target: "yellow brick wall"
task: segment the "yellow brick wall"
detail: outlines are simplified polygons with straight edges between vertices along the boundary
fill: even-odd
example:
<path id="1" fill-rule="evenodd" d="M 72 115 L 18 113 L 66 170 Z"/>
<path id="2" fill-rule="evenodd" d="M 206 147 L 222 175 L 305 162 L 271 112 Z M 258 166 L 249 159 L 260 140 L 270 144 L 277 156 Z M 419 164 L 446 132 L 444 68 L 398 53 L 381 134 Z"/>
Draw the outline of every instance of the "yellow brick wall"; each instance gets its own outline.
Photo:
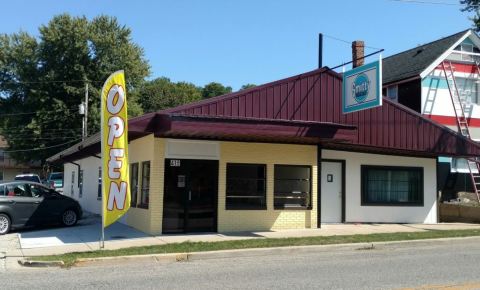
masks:
<path id="1" fill-rule="evenodd" d="M 150 193 L 151 224 L 149 234 L 162 234 L 162 227 L 164 191 L 164 176 L 165 154 L 166 144 L 165 139 L 155 138 L 154 141 L 153 159 L 151 165 Z"/>
<path id="2" fill-rule="evenodd" d="M 259 230 L 316 228 L 317 224 L 317 146 L 277 144 L 232 142 L 221 142 L 220 149 L 219 178 L 218 217 L 218 232 L 242 231 Z M 267 210 L 225 210 L 226 184 L 226 164 L 230 162 L 235 163 L 258 163 L 267 165 Z M 274 164 L 312 165 L 312 210 L 274 210 L 273 204 Z"/>
<path id="3" fill-rule="evenodd" d="M 161 181 L 158 177 L 159 171 L 159 164 L 157 155 L 159 154 L 163 157 L 163 150 L 161 147 L 159 151 L 155 151 L 159 148 L 157 143 L 162 143 L 161 139 L 156 139 L 153 135 L 149 135 L 135 140 L 129 143 L 129 163 L 139 163 L 139 178 L 141 184 L 142 168 L 141 163 L 144 161 L 150 161 L 151 170 L 150 183 L 150 190 L 149 197 L 150 203 L 148 209 L 131 207 L 127 215 L 126 220 L 127 224 L 144 232 L 153 234 L 161 232 L 161 227 L 158 226 L 158 201 L 159 199 L 163 200 L 163 191 L 158 190 L 160 181 L 163 188 L 163 173 Z M 140 191 L 138 197 L 140 199 Z"/>

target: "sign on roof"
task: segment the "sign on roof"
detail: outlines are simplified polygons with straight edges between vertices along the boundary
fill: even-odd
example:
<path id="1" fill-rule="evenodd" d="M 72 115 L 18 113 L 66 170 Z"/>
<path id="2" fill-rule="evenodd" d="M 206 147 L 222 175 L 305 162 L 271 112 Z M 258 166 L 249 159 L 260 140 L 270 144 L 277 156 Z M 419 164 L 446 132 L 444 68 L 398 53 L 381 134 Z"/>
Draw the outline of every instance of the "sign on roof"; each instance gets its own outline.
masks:
<path id="1" fill-rule="evenodd" d="M 381 64 L 381 60 L 380 60 L 353 69 L 344 73 L 343 76 L 342 105 L 342 111 L 344 114 L 371 108 L 382 105 L 382 78 L 381 74 L 382 70 Z"/>

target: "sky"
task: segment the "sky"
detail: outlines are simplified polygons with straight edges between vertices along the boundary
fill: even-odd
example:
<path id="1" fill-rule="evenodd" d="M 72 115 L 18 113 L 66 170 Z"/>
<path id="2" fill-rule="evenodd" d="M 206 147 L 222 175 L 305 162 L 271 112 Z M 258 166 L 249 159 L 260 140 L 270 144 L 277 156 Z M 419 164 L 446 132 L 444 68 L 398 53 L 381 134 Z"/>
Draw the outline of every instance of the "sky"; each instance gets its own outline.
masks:
<path id="1" fill-rule="evenodd" d="M 151 67 L 150 79 L 164 76 L 174 81 L 186 81 L 201 86 L 213 81 L 230 86 L 235 90 L 248 83 L 261 84 L 316 69 L 318 65 L 318 33 L 324 33 L 323 64 L 332 67 L 351 60 L 351 40 L 364 40 L 367 47 L 366 53 L 374 52 L 378 48 L 384 48 L 383 57 L 388 56 L 460 31 L 471 27 L 468 13 L 459 11 L 461 7 L 456 0 L 292 0 L 288 1 L 278 0 L 183 0 L 170 1 L 124 0 L 46 0 L 38 1 L 14 0 L 1 0 L 2 6 L 0 33 L 14 33 L 22 30 L 38 37 L 38 27 L 47 24 L 54 15 L 65 13 L 78 16 L 85 16 L 90 19 L 103 14 L 117 17 L 120 23 L 131 28 L 133 41 L 144 48 L 145 56 Z M 433 2 L 442 4 L 428 4 Z"/>

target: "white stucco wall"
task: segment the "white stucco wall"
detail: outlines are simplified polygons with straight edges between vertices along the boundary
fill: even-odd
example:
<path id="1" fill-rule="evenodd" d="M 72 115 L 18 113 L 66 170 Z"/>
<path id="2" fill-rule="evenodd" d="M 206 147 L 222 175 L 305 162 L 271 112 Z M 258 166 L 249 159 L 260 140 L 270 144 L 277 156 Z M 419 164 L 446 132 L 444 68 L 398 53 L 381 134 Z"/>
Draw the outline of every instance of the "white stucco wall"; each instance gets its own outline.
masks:
<path id="1" fill-rule="evenodd" d="M 345 218 L 346 222 L 369 222 L 392 223 L 437 223 L 436 172 L 436 159 L 385 155 L 381 155 L 340 151 L 326 150 L 322 150 L 322 158 L 327 159 L 341 159 L 346 161 L 345 198 Z M 361 206 L 361 165 L 403 166 L 424 167 L 424 206 Z"/>
<path id="2" fill-rule="evenodd" d="M 86 211 L 97 214 L 101 214 L 101 201 L 97 197 L 99 168 L 101 165 L 101 159 L 94 157 L 89 157 L 84 159 L 73 161 L 79 165 L 83 171 L 83 192 L 82 197 L 79 197 L 78 176 L 78 167 L 71 163 L 64 164 L 64 195 L 70 196 L 78 200 L 84 211 Z M 71 191 L 72 175 L 72 171 L 75 172 L 75 177 L 73 189 L 73 195 Z"/>

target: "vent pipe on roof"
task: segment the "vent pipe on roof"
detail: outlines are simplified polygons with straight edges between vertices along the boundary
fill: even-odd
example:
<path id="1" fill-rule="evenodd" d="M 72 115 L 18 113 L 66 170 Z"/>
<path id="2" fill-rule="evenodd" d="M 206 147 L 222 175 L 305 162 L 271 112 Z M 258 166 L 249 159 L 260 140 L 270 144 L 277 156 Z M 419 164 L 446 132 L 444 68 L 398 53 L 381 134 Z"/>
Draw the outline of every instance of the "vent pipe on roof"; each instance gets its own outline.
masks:
<path id="1" fill-rule="evenodd" d="M 364 41 L 358 40 L 352 42 L 352 59 L 353 63 L 352 64 L 353 68 L 360 66 L 362 66 L 364 63 Z"/>

